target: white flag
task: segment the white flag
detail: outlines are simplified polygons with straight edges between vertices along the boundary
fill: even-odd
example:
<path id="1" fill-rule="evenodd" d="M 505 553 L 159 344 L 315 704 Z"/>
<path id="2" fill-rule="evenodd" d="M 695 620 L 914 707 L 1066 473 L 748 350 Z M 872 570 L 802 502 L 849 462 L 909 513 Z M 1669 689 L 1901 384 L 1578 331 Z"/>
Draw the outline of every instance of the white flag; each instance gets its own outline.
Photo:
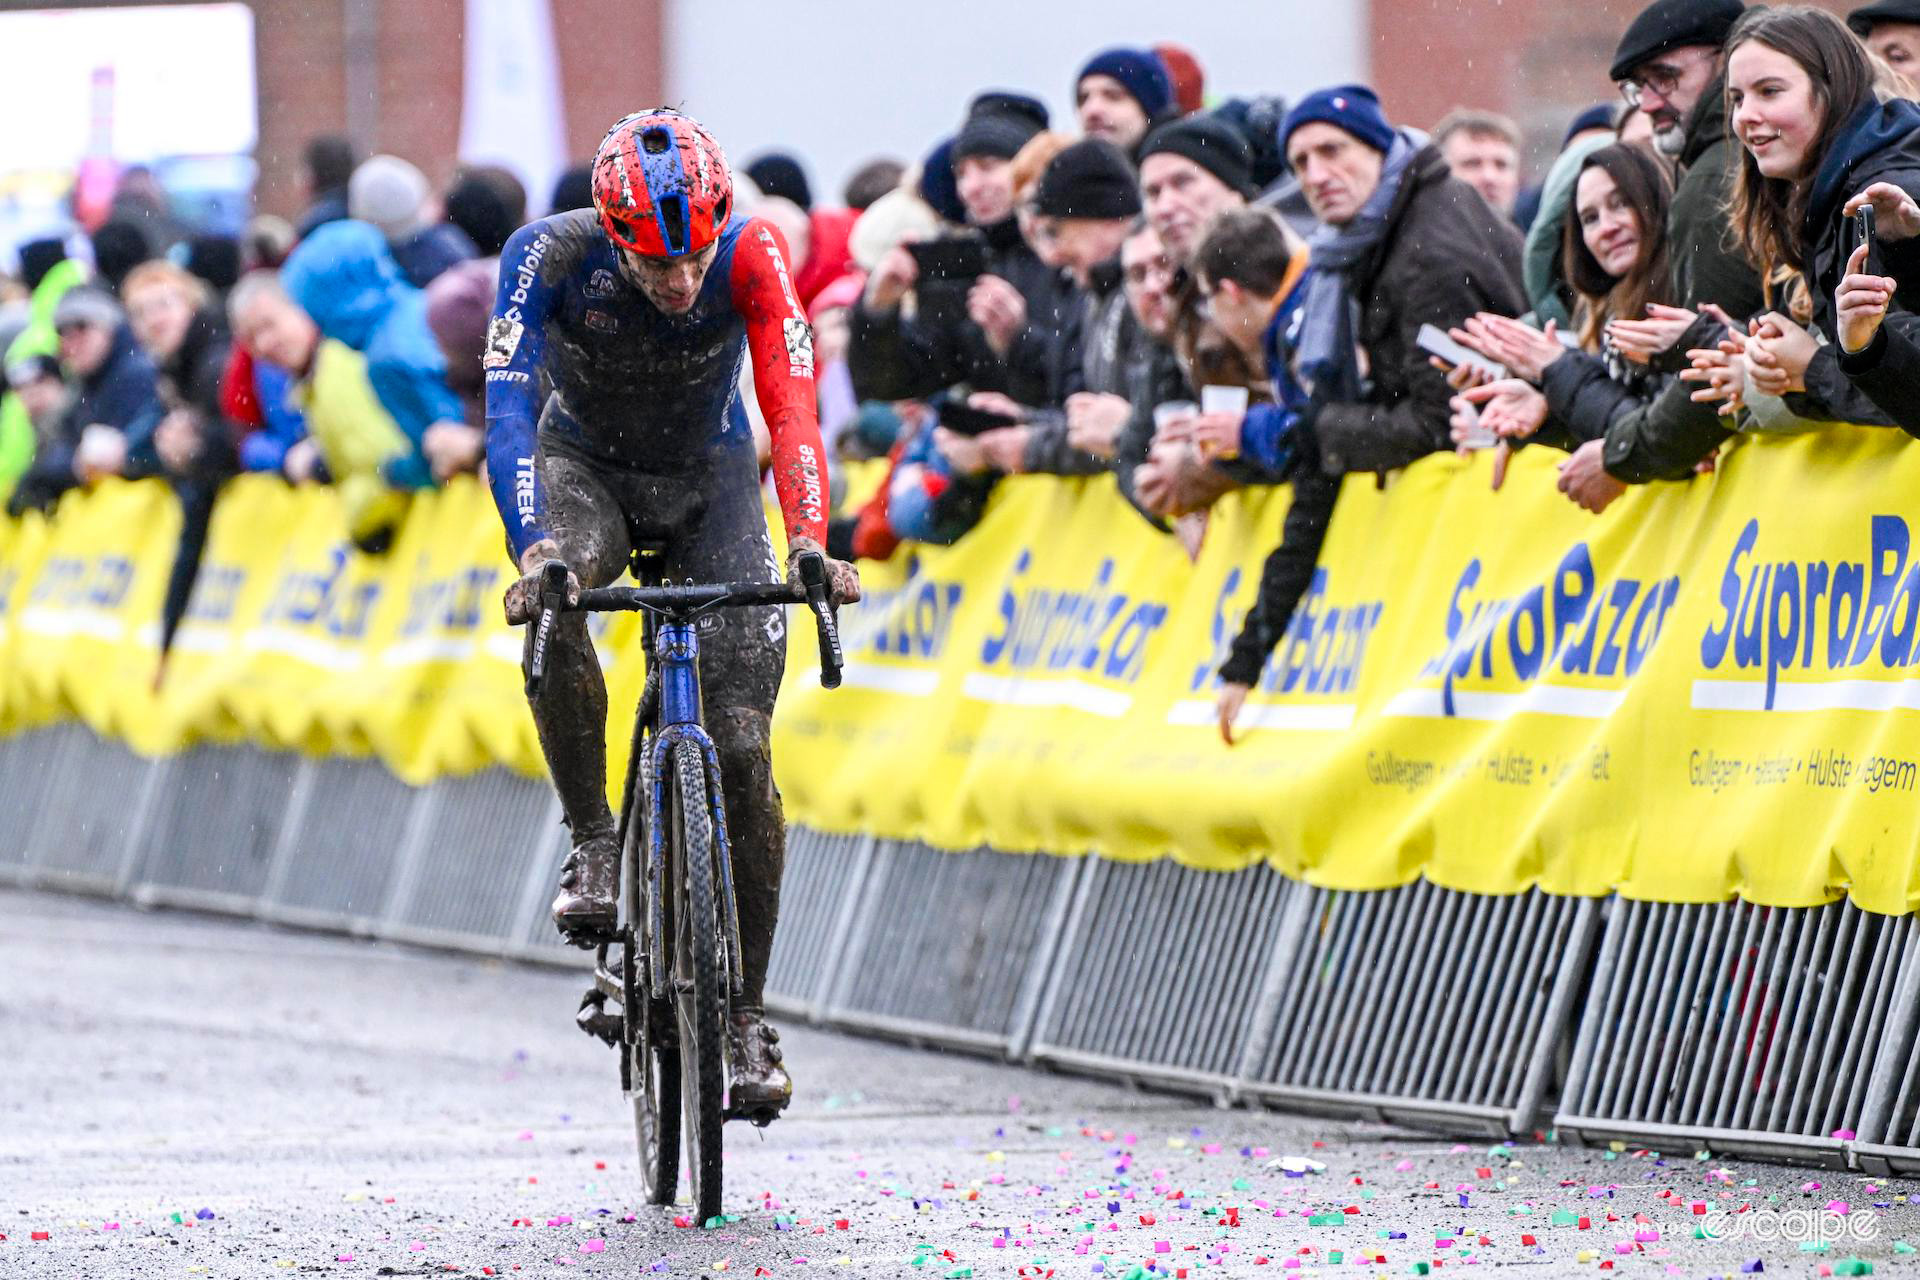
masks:
<path id="1" fill-rule="evenodd" d="M 549 0 L 466 0 L 464 87 L 459 153 L 462 162 L 498 164 L 514 172 L 527 187 L 529 214 L 544 214 L 554 182 L 567 163 L 563 105 Z"/>

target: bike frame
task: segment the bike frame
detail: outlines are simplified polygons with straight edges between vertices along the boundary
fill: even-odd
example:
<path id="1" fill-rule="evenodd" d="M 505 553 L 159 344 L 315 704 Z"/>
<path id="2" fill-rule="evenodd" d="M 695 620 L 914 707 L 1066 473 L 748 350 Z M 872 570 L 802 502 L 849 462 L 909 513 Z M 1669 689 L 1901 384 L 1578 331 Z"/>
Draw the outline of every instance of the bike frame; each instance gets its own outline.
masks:
<path id="1" fill-rule="evenodd" d="M 742 955 L 731 858 L 716 746 L 705 730 L 698 666 L 699 651 L 697 629 L 692 616 L 676 610 L 664 618 L 649 614 L 651 668 L 648 683 L 658 689 L 649 741 L 646 746 L 651 784 L 645 797 L 648 847 L 647 882 L 647 945 L 645 949 L 649 995 L 658 1000 L 672 995 L 665 922 L 665 889 L 669 872 L 667 843 L 669 788 L 674 779 L 668 763 L 672 747 L 688 743 L 701 753 L 707 805 L 712 824 L 716 877 L 726 915 L 722 925 L 728 965 L 728 991 L 738 996 L 742 981 Z"/>

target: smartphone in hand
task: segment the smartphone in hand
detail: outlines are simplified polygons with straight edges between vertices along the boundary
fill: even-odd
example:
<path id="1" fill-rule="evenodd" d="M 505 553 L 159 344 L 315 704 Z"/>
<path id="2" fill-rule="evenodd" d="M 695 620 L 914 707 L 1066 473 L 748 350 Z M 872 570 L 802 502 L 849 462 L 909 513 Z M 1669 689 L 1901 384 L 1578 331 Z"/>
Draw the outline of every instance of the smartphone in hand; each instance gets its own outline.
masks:
<path id="1" fill-rule="evenodd" d="M 1856 246 L 1865 245 L 1867 250 L 1862 269 L 1863 273 L 1876 276 L 1884 274 L 1875 228 L 1875 208 L 1869 203 L 1862 206 L 1855 212 Z"/>
<path id="2" fill-rule="evenodd" d="M 1491 378 L 1496 380 L 1509 376 L 1504 365 L 1468 348 L 1454 340 L 1447 332 L 1432 324 L 1423 324 L 1415 338 L 1420 348 L 1454 366 L 1466 365 L 1484 371 Z"/>

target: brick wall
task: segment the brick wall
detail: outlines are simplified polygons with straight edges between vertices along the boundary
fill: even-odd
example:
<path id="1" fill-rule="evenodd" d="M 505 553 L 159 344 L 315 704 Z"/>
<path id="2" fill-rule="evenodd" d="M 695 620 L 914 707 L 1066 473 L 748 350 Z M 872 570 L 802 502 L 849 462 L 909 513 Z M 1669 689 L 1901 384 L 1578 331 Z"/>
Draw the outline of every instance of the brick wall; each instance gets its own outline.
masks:
<path id="1" fill-rule="evenodd" d="M 390 151 L 418 164 L 437 183 L 449 178 L 455 165 L 463 81 L 463 0 L 247 0 L 255 15 L 261 210 L 289 214 L 304 202 L 300 156 L 305 141 L 316 133 L 346 131 L 356 118 L 368 121 L 367 136 L 356 138 L 365 152 Z M 555 0 L 553 5 L 569 148 L 579 158 L 589 156 L 607 127 L 623 113 L 660 102 L 662 92 L 662 0 Z M 349 14 L 355 11 L 372 17 L 374 65 L 351 75 L 347 63 Z M 0 10 L 51 7 L 101 7 L 117 0 L 0 0 Z M 349 85 L 367 85 L 377 97 L 372 110 L 349 111 Z M 544 211 L 546 192 L 529 193 L 533 210 Z"/>

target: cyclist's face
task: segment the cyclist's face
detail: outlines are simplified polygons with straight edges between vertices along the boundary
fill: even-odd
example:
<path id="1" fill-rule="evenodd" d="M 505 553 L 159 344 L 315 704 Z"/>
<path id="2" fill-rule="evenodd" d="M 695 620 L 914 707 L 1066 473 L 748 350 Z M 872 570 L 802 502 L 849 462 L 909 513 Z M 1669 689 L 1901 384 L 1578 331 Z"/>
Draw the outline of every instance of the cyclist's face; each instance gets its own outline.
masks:
<path id="1" fill-rule="evenodd" d="M 682 315 L 690 311 L 698 297 L 707 274 L 717 254 L 717 239 L 697 253 L 677 258 L 661 258 L 642 255 L 620 247 L 617 251 L 618 263 L 622 276 L 637 289 L 661 312 L 672 315 Z"/>

